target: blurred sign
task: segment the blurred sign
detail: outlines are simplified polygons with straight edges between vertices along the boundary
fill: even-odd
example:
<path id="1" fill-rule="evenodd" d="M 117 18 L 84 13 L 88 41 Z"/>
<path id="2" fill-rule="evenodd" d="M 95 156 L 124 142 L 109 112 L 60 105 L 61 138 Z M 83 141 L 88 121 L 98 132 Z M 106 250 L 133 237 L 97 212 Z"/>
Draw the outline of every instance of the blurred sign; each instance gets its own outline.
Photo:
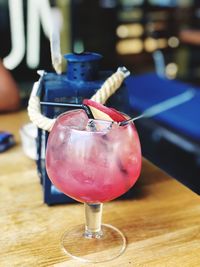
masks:
<path id="1" fill-rule="evenodd" d="M 48 0 L 27 0 L 27 15 L 26 13 L 27 21 L 27 27 L 25 27 L 24 18 L 25 16 L 23 6 L 23 0 L 9 0 L 8 3 L 10 23 L 11 41 L 11 48 L 10 52 L 3 60 L 4 65 L 11 70 L 16 68 L 20 64 L 24 57 L 26 52 L 26 63 L 29 68 L 34 69 L 38 67 L 40 59 L 40 32 L 42 27 L 44 33 L 49 40 L 50 36 L 50 33 L 52 17 L 52 9 Z M 26 33 L 24 32 L 26 28 Z"/>

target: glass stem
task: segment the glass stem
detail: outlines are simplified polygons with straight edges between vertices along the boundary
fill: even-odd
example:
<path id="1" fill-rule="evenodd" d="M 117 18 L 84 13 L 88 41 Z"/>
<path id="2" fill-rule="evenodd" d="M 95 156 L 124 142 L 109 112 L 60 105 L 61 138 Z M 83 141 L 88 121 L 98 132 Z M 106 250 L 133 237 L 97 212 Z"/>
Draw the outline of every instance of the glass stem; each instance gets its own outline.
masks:
<path id="1" fill-rule="evenodd" d="M 85 231 L 84 236 L 87 238 L 101 238 L 103 234 L 101 228 L 102 214 L 102 210 L 103 204 L 91 204 L 85 203 Z"/>

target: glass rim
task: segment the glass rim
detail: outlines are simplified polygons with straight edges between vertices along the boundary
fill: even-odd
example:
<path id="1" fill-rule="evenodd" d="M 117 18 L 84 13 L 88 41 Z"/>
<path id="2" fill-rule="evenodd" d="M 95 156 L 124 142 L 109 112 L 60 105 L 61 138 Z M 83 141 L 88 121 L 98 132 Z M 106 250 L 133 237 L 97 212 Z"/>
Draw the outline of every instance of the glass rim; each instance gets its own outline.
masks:
<path id="1" fill-rule="evenodd" d="M 105 134 L 109 132 L 110 130 L 114 130 L 113 127 L 109 127 L 110 126 L 115 125 L 121 127 L 119 128 L 124 128 L 126 125 L 126 127 L 131 124 L 134 125 L 134 123 L 133 122 L 129 122 L 128 124 L 120 126 L 120 122 L 118 122 L 111 120 L 100 119 L 90 118 L 87 115 L 86 111 L 82 109 L 76 108 L 78 109 L 74 109 L 68 110 L 62 113 L 57 116 L 56 121 L 59 121 L 57 120 L 65 115 L 65 114 L 76 111 L 81 111 L 85 113 L 88 118 L 88 121 L 86 127 L 87 127 L 88 123 L 93 121 L 94 122 L 104 123 L 108 125 L 109 128 L 104 129 L 100 130 L 93 130 L 88 128 L 89 129 L 83 128 L 85 129 L 77 129 L 76 126 L 64 125 L 63 126 L 60 122 L 59 124 L 64 127 L 70 129 L 70 131 L 83 132 L 90 134 L 93 133 L 105 133 Z"/>
<path id="2" fill-rule="evenodd" d="M 111 122 L 116 124 L 120 124 L 121 123 L 113 120 L 98 119 L 94 118 L 89 118 L 85 110 L 80 108 L 73 108 L 75 109 L 68 110 L 58 115 L 56 118 L 57 119 L 61 117 L 70 112 L 78 111 L 82 111 L 87 115 L 88 119 L 89 120 L 98 121 L 107 122 Z M 128 120 L 130 117 L 130 116 L 123 112 L 119 112 L 122 114 L 127 117 Z M 132 121 L 129 122 L 134 124 L 134 122 Z M 125 118 L 124 122 L 126 120 Z"/>

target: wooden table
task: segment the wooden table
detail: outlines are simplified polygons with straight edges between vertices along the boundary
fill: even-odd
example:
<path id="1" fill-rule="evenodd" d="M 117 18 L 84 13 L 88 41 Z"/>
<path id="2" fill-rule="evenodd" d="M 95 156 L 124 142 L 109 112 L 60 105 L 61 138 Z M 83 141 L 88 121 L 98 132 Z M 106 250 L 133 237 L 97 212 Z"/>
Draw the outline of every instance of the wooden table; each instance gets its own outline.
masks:
<path id="1" fill-rule="evenodd" d="M 84 264 L 71 259 L 63 253 L 59 244 L 61 235 L 67 228 L 80 223 L 83 215 L 83 204 L 60 205 L 49 207 L 43 203 L 42 189 L 36 171 L 35 162 L 24 155 L 21 147 L 19 135 L 19 128 L 28 121 L 26 113 L 22 111 L 14 114 L 0 115 L 0 126 L 2 130 L 10 131 L 15 134 L 17 145 L 8 151 L 0 154 L 0 254 L 0 266 L 5 267 L 22 266 L 26 267 L 35 266 L 54 266 L 58 267 L 73 266 L 110 266 L 136 266 L 159 267 L 168 266 L 173 267 L 186 266 L 191 267 L 200 265 L 200 200 L 198 196 L 144 159 L 142 174 L 136 186 L 135 194 L 132 199 L 120 201 L 113 201 L 104 205 L 103 222 L 112 224 L 120 229 L 125 233 L 128 243 L 127 249 L 123 255 L 112 261 L 100 264 Z"/>

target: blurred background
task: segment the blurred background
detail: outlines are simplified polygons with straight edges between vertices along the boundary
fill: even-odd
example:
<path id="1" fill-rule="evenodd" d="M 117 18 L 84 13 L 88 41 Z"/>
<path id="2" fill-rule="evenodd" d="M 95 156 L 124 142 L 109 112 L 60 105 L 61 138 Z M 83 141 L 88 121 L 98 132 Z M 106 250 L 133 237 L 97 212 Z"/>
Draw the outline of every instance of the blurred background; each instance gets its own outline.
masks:
<path id="1" fill-rule="evenodd" d="M 10 69 L 14 77 L 20 85 L 21 92 L 21 96 L 24 97 L 29 94 L 30 85 L 37 77 L 36 70 L 39 69 L 51 70 L 51 64 L 49 38 L 49 31 L 48 10 L 50 6 L 59 20 L 61 20 L 61 46 L 62 54 L 73 52 L 89 51 L 101 53 L 104 57 L 101 64 L 102 69 L 116 69 L 116 66 L 124 65 L 135 74 L 143 73 L 149 71 L 155 70 L 155 61 L 154 52 L 161 51 L 165 65 L 165 75 L 171 79 L 177 78 L 186 81 L 194 83 L 198 85 L 200 81 L 200 55 L 199 51 L 200 41 L 200 32 L 198 32 L 200 24 L 200 3 L 196 0 L 97 0 L 48 0 L 41 1 L 35 0 L 0 0 L 0 33 L 1 39 L 0 52 L 0 56 L 3 61 L 5 66 Z M 193 30 L 197 30 L 194 35 Z"/>
<path id="2" fill-rule="evenodd" d="M 55 20 L 61 40 L 61 55 L 72 52 L 80 53 L 84 51 L 96 52 L 104 55 L 99 69 L 115 71 L 118 66 L 126 66 L 134 76 L 129 86 L 139 90 L 131 91 L 134 98 L 141 89 L 137 101 L 133 100 L 132 108 L 136 107 L 138 103 L 150 100 L 149 106 L 157 101 L 150 94 L 146 96 L 146 92 L 151 88 L 155 95 L 159 95 L 158 101 L 188 88 L 188 83 L 195 87 L 199 92 L 200 80 L 200 1 L 194 0 L 41 0 L 0 0 L 0 56 L 4 65 L 11 73 L 19 86 L 22 106 L 26 107 L 33 82 L 39 79 L 36 70 L 41 69 L 48 71 L 53 71 L 51 62 L 50 41 L 51 22 Z M 143 155 L 196 192 L 200 194 L 199 176 L 200 168 L 200 137 L 198 113 L 196 109 L 199 105 L 200 94 L 192 104 L 181 110 L 177 110 L 176 114 L 170 113 L 156 121 L 152 119 L 138 122 L 137 126 L 142 142 Z M 141 80 L 137 80 L 138 75 L 143 75 L 147 73 L 157 73 L 153 76 L 143 76 Z M 184 84 L 172 83 L 178 80 Z M 165 80 L 158 77 L 165 77 Z"/>

